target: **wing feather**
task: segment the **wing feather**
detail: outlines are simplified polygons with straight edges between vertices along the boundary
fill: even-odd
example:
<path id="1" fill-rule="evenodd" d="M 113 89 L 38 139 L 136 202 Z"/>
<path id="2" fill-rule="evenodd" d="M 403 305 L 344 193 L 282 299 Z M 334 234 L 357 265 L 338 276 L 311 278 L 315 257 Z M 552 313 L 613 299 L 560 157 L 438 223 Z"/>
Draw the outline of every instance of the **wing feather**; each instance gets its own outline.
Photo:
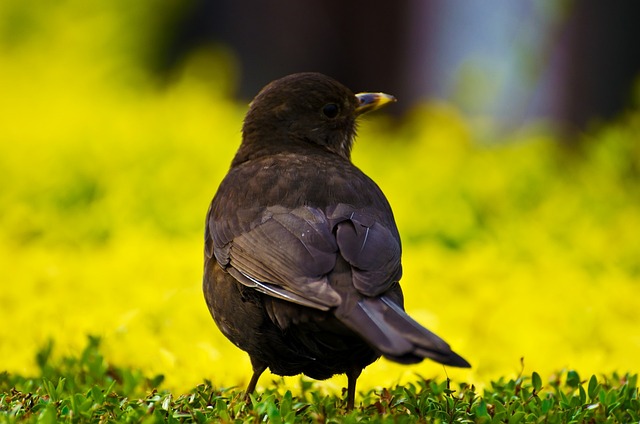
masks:
<path id="1" fill-rule="evenodd" d="M 211 257 L 211 249 L 217 261 L 241 283 L 271 296 L 314 308 L 324 310 L 339 305 L 342 297 L 330 284 L 327 276 L 334 268 L 339 254 L 352 266 L 352 280 L 354 288 L 366 296 L 375 296 L 385 291 L 401 277 L 399 238 L 394 223 L 387 223 L 373 211 L 344 204 L 326 209 L 303 206 L 292 209 L 281 206 L 250 209 L 237 212 L 235 219 L 218 222 L 209 214 L 208 222 L 207 241 L 213 243 L 213 249 L 206 247 Z"/>

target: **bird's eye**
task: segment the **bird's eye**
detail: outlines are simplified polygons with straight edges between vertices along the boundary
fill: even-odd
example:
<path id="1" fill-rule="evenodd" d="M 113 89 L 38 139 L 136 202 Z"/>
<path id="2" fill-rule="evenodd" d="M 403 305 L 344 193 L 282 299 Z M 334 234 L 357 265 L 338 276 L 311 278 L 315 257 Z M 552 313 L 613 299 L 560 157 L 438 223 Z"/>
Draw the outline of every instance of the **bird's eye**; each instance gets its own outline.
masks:
<path id="1" fill-rule="evenodd" d="M 322 111 L 325 116 L 329 118 L 334 118 L 338 115 L 339 111 L 339 106 L 333 103 L 329 103 L 323 107 Z"/>

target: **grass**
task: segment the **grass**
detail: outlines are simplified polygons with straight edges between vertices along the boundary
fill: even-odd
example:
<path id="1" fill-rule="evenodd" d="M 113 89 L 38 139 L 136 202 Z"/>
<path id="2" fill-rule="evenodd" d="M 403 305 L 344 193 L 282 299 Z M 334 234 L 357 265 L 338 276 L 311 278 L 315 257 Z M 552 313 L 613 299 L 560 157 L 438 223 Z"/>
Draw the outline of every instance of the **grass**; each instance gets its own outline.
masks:
<path id="1" fill-rule="evenodd" d="M 194 422 L 257 422 L 284 423 L 302 422 L 341 423 L 369 422 L 390 423 L 436 422 L 503 423 L 637 422 L 640 418 L 640 401 L 636 375 L 592 376 L 584 381 L 575 370 L 553 374 L 545 383 L 538 373 L 494 381 L 482 391 L 470 384 L 421 379 L 402 385 L 372 389 L 359 394 L 355 411 L 346 411 L 342 395 L 321 393 L 314 382 L 300 377 L 295 396 L 281 379 L 245 400 L 242 391 L 235 388 L 220 388 L 207 381 L 180 395 L 161 389 L 163 375 L 147 376 L 138 370 L 115 366 L 107 362 L 101 353 L 99 338 L 90 337 L 81 355 L 52 360 L 52 342 L 40 350 L 37 356 L 38 376 L 28 377 L 6 373 L 0 374 L 0 423 L 112 422 L 171 423 Z"/>
<path id="2" fill-rule="evenodd" d="M 248 359 L 215 328 L 201 295 L 203 215 L 238 145 L 245 106 L 232 98 L 234 68 L 228 52 L 206 48 L 185 59 L 164 86 L 151 79 L 136 62 L 145 49 L 138 30 L 157 23 L 158 8 L 150 1 L 91 4 L 78 0 L 37 3 L 32 0 L 3 0 L 0 7 L 0 239 L 0 362 L 3 420 L 168 420 L 181 415 L 257 420 L 296 417 L 302 420 L 353 420 L 364 417 L 375 420 L 450 420 L 452 410 L 473 421 L 532 419 L 572 421 L 635 420 L 640 330 L 637 299 L 640 276 L 640 112 L 637 105 L 610 122 L 595 123 L 572 141 L 535 125 L 489 142 L 476 139 L 471 123 L 449 104 L 423 104 L 397 123 L 378 113 L 362 123 L 353 161 L 379 184 L 391 202 L 403 242 L 403 285 L 408 313 L 447 341 L 474 366 L 470 370 L 446 369 L 427 361 L 407 368 L 381 359 L 367 368 L 359 380 L 361 409 L 345 417 L 340 392 L 346 383 L 343 376 L 320 382 L 264 375 L 254 402 L 246 405 L 236 387 L 245 387 L 251 371 Z M 386 87 L 352 87 L 356 90 L 382 90 Z"/>

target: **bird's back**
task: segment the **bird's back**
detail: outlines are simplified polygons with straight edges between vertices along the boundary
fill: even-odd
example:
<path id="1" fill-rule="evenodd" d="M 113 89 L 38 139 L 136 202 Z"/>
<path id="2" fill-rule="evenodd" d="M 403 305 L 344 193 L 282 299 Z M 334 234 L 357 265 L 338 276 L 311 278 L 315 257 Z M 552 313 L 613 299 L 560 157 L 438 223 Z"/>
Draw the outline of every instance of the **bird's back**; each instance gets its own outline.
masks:
<path id="1" fill-rule="evenodd" d="M 306 205 L 322 210 L 341 203 L 349 204 L 357 208 L 373 208 L 378 214 L 378 218 L 387 226 L 392 228 L 398 239 L 399 237 L 391 209 L 384 195 L 376 183 L 349 161 L 314 146 L 303 146 L 284 152 L 277 151 L 233 166 L 221 184 L 212 203 L 212 210 L 215 218 L 225 218 L 230 210 L 245 210 L 276 205 L 291 208 Z"/>

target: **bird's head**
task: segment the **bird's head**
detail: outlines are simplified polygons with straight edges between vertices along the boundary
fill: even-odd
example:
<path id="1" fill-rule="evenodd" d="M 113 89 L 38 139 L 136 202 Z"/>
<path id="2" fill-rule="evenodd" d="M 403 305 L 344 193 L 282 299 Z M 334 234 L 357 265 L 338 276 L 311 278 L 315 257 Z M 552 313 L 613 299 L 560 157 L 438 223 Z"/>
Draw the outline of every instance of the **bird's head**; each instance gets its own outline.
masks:
<path id="1" fill-rule="evenodd" d="M 249 152 L 263 150 L 285 149 L 310 143 L 349 159 L 352 146 L 356 131 L 356 118 L 362 113 L 377 109 L 387 103 L 395 101 L 395 97 L 382 93 L 364 93 L 356 94 L 335 80 L 320 73 L 300 73 L 290 75 L 274 81 L 265 86 L 253 100 L 244 121 L 242 150 Z"/>

